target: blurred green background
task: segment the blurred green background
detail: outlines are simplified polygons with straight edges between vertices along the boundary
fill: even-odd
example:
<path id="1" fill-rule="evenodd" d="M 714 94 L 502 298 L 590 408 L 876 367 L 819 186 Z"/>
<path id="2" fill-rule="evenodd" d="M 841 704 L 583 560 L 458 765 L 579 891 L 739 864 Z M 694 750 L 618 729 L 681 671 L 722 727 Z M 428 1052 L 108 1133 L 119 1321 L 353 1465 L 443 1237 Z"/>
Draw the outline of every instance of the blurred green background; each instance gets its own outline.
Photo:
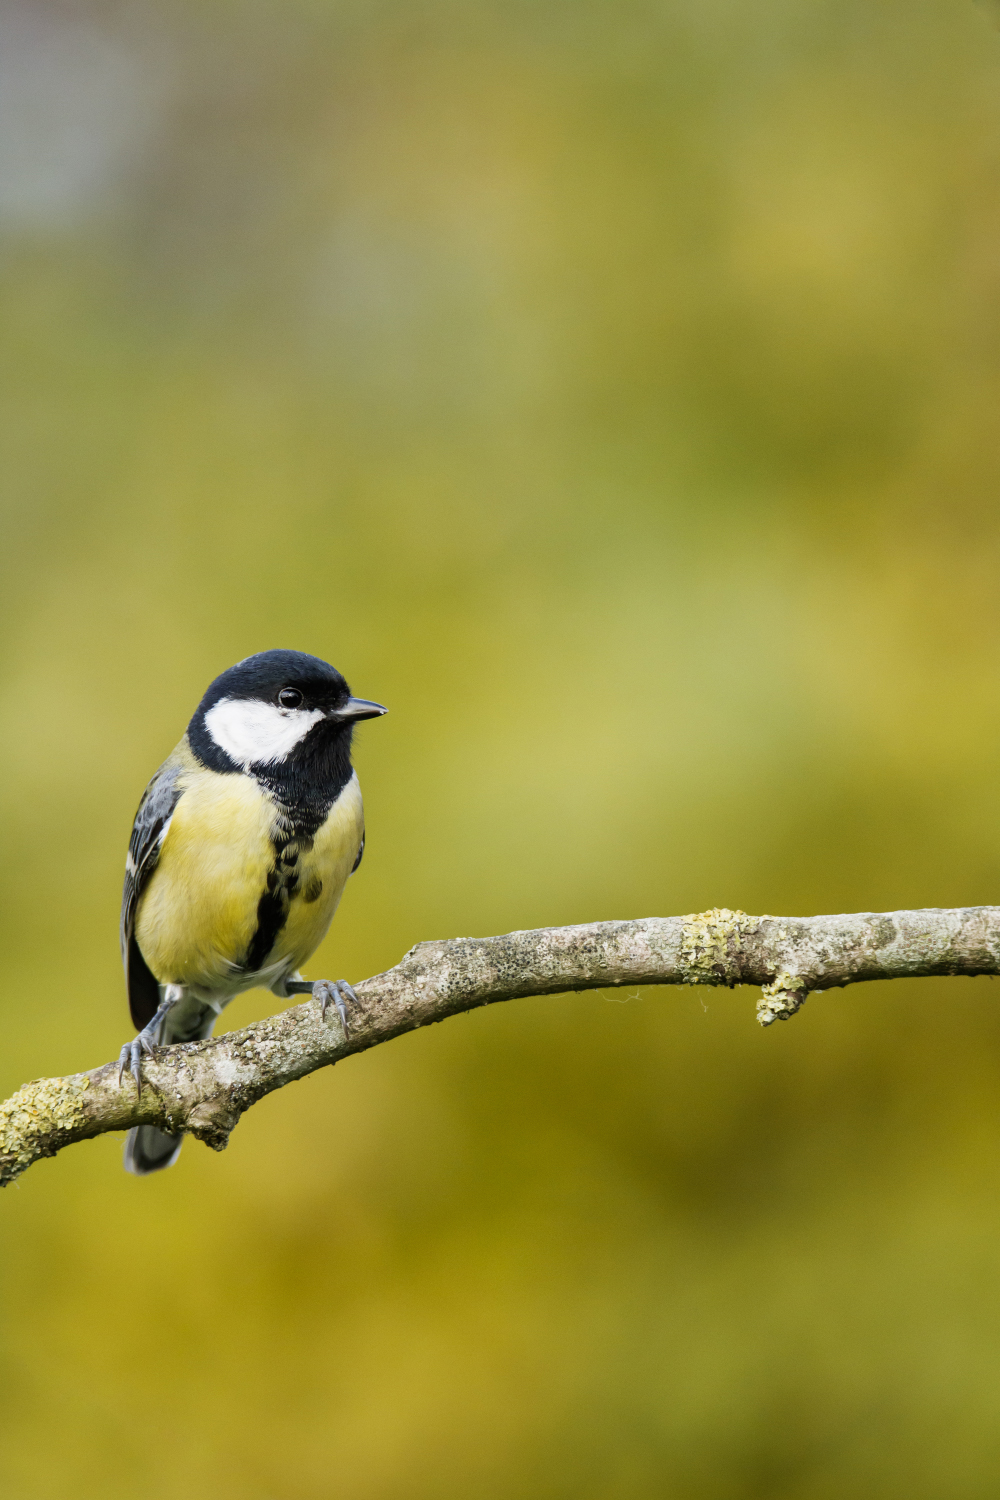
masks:
<path id="1" fill-rule="evenodd" d="M 135 804 L 213 675 L 247 653 L 282 644 L 328 657 L 392 715 L 357 734 L 369 852 L 311 973 L 365 977 L 423 938 L 727 906 L 781 914 L 993 902 L 1000 898 L 1000 40 L 996 12 L 967 0 L 158 0 L 0 2 L 0 294 L 2 669 L 0 1088 L 108 1061 L 130 1034 L 116 943 L 121 870 Z M 869 986 L 813 999 L 791 1026 L 756 1029 L 753 992 L 670 990 L 518 1001 L 400 1039 L 264 1101 L 219 1157 L 190 1142 L 172 1172 L 141 1182 L 121 1172 L 121 1139 L 105 1137 L 36 1167 L 0 1201 L 0 1489 L 14 1500 L 469 1500 L 832 1500 L 846 1495 L 983 1500 L 1000 1492 L 1000 994 L 984 979 Z M 226 1015 L 237 1027 L 277 1006 L 255 992 Z"/>

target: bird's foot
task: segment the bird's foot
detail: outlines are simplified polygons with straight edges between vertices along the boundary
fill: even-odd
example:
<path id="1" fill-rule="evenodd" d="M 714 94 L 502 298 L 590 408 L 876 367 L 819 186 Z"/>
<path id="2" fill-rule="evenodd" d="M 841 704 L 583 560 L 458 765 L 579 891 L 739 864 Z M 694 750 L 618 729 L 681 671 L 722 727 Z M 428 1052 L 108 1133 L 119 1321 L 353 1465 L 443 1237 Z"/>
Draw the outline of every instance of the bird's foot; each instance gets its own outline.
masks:
<path id="1" fill-rule="evenodd" d="M 329 1006 L 332 1002 L 337 1010 L 345 1038 L 349 1037 L 350 1033 L 348 1024 L 347 1001 L 357 1004 L 358 998 L 352 986 L 345 980 L 336 981 L 320 980 L 315 982 L 312 988 L 313 998 L 321 1003 L 321 1015 L 324 1020 Z"/>
<path id="2" fill-rule="evenodd" d="M 120 1087 L 125 1069 L 128 1068 L 136 1083 L 137 1095 L 141 1096 L 142 1083 L 141 1076 L 142 1056 L 152 1054 L 156 1045 L 156 1034 L 150 1025 L 143 1029 L 132 1041 L 125 1044 L 121 1050 L 118 1067 L 118 1082 Z"/>
<path id="3" fill-rule="evenodd" d="M 141 1097 L 142 1082 L 140 1077 L 143 1055 L 151 1055 L 162 1040 L 164 1023 L 168 1014 L 183 997 L 184 989 L 181 985 L 171 984 L 164 987 L 164 998 L 153 1017 L 131 1042 L 125 1044 L 121 1050 L 118 1067 L 118 1082 L 120 1087 L 124 1072 L 127 1066 L 136 1083 L 137 1095 Z"/>

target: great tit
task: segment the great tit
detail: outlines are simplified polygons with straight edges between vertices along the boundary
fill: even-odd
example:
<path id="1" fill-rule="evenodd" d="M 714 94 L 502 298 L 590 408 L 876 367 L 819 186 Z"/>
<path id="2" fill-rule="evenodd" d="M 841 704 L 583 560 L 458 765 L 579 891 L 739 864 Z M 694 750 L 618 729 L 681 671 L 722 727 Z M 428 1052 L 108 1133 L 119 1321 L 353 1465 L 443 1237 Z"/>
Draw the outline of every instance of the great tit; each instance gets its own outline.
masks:
<path id="1" fill-rule="evenodd" d="M 151 779 L 136 814 L 127 856 L 121 919 L 121 945 L 131 1017 L 140 1034 L 121 1050 L 119 1081 L 128 1067 L 140 1091 L 143 1055 L 158 1046 L 207 1038 L 224 1006 L 239 993 L 260 985 L 280 997 L 312 992 L 326 1008 L 332 1000 L 347 1031 L 346 1000 L 356 998 L 347 982 L 303 982 L 299 970 L 325 937 L 347 881 L 361 862 L 365 839 L 362 798 L 350 757 L 353 724 L 386 713 L 380 704 L 353 697 L 342 675 L 324 661 L 295 650 L 269 650 L 247 658 L 218 676 L 207 689 L 179 745 Z M 175 1162 L 182 1138 L 143 1125 L 128 1132 L 125 1169 L 142 1176 Z"/>

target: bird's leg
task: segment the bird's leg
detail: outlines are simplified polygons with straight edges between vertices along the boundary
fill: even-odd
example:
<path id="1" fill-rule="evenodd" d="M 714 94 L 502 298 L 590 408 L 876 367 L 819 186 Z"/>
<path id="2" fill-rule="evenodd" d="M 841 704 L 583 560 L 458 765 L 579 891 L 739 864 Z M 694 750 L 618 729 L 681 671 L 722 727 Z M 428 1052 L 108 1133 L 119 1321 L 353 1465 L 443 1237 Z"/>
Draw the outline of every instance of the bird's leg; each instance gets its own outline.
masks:
<path id="1" fill-rule="evenodd" d="M 131 1042 L 124 1045 L 120 1053 L 118 1079 L 120 1085 L 127 1066 L 136 1082 L 137 1095 L 141 1096 L 141 1063 L 144 1054 L 151 1054 L 160 1043 L 162 1031 L 167 1015 L 184 996 L 184 987 L 176 983 L 164 986 L 162 1002 L 150 1021 Z"/>
<path id="2" fill-rule="evenodd" d="M 358 998 L 352 986 L 345 980 L 335 981 L 321 980 L 314 982 L 299 980 L 291 980 L 286 982 L 285 988 L 288 994 L 309 994 L 321 1003 L 321 1015 L 324 1020 L 330 1004 L 333 1003 L 337 1011 L 345 1038 L 350 1036 L 346 1001 L 358 1004 Z"/>

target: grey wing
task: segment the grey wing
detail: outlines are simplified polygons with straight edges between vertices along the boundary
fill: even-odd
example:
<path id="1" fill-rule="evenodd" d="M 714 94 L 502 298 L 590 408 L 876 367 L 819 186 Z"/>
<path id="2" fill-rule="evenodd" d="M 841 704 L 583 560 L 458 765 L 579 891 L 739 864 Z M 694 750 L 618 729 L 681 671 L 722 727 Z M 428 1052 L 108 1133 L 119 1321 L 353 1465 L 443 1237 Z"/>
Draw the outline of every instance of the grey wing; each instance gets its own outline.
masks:
<path id="1" fill-rule="evenodd" d="M 162 841 L 182 791 L 177 784 L 182 767 L 176 761 L 168 760 L 153 777 L 145 791 L 135 818 L 128 851 L 122 903 L 120 937 L 131 1014 L 134 1024 L 140 1029 L 155 1014 L 159 1000 L 158 983 L 145 963 L 134 936 L 135 915 L 139 897 L 157 865 Z"/>
<path id="2" fill-rule="evenodd" d="M 361 863 L 365 848 L 366 834 L 362 833 L 361 843 L 355 860 L 350 872 L 351 875 L 356 872 Z"/>

